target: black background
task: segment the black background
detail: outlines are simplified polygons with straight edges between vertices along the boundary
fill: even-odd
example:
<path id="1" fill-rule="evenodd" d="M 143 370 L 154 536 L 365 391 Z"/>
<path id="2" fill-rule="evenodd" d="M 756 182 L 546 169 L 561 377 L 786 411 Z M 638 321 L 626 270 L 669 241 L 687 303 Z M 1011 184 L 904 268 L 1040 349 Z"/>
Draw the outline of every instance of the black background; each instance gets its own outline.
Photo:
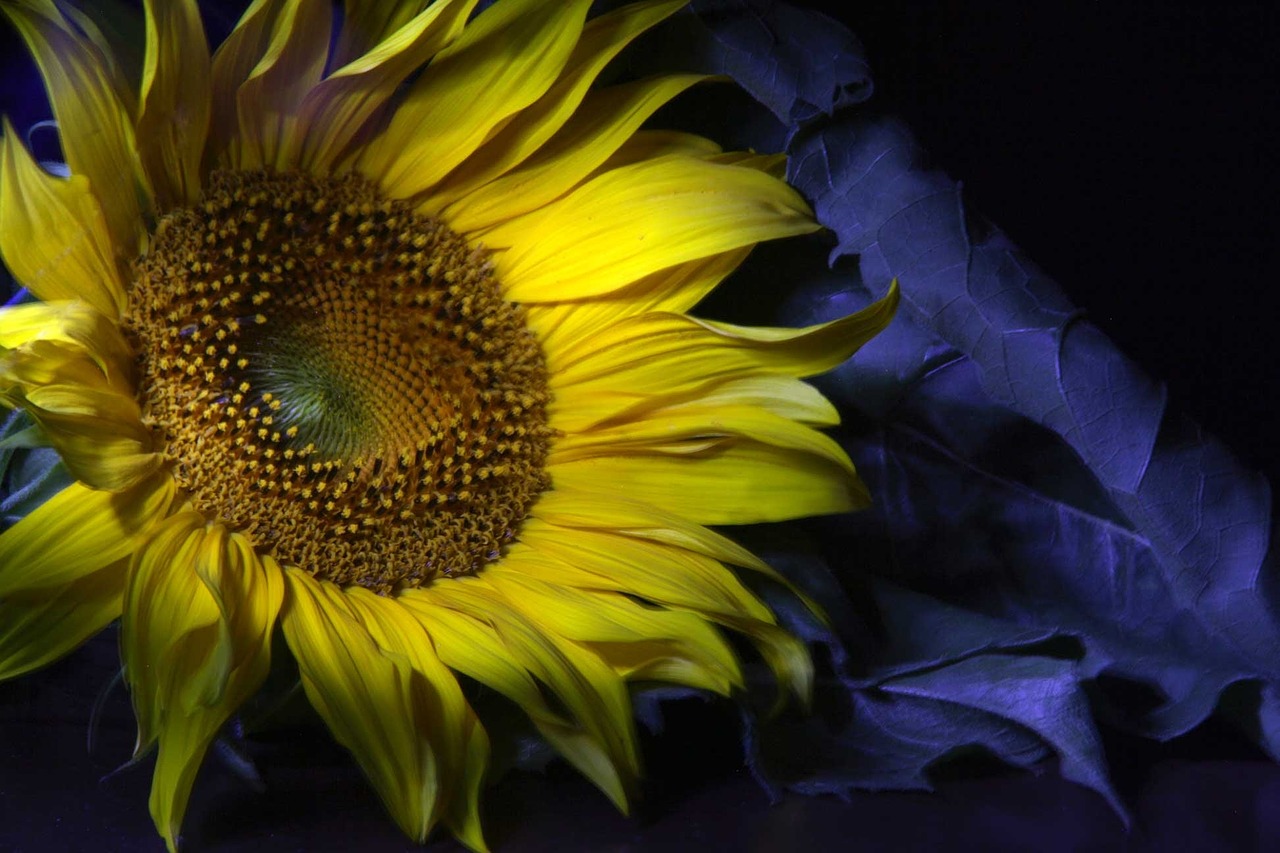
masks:
<path id="1" fill-rule="evenodd" d="M 1152 375 L 1169 383 L 1171 399 L 1220 436 L 1245 460 L 1273 475 L 1280 473 L 1280 375 L 1274 358 L 1280 185 L 1277 52 L 1280 5 L 1261 2 L 947 2 L 821 3 L 861 38 L 872 63 L 879 105 L 905 116 L 938 165 L 964 184 L 969 203 L 1004 230 L 1058 282 L 1091 319 Z"/>
<path id="2" fill-rule="evenodd" d="M 1278 33 L 1275 3 L 1137 2 L 948 3 L 907 0 L 822 6 L 848 24 L 866 45 L 877 83 L 876 107 L 904 115 L 939 165 L 964 183 L 970 204 L 1008 232 L 1104 330 L 1153 375 L 1168 382 L 1172 401 L 1225 439 L 1245 461 L 1273 476 L 1279 473 L 1280 381 L 1276 368 L 1277 76 L 1270 64 Z M 1138 822 L 1129 837 L 1099 797 L 1054 776 L 991 771 L 940 780 L 939 794 L 856 794 L 850 802 L 789 796 L 774 808 L 740 766 L 735 716 L 723 707 L 692 702 L 677 707 L 662 738 L 645 740 L 650 780 L 636 818 L 621 818 L 583 782 L 554 768 L 546 778 L 514 773 L 492 791 L 486 808 L 490 840 L 506 850 L 859 849 L 1280 850 L 1280 772 L 1234 733 L 1213 722 L 1169 745 L 1144 744 L 1104 732 L 1119 788 L 1134 807 Z M 147 765 L 98 781 L 127 757 L 132 737 L 127 705 L 118 691 L 106 704 L 98 744 L 87 754 L 84 742 L 90 706 L 116 666 L 110 636 L 46 672 L 0 687 L 0 849 L 159 850 L 146 813 Z M 255 747 L 268 791 L 256 793 L 212 760 L 198 783 L 185 834 L 191 850 L 410 850 L 343 755 L 316 732 L 279 734 Z M 29 85 L 6 30 L 0 45 L 0 107 L 20 125 L 33 121 Z"/>

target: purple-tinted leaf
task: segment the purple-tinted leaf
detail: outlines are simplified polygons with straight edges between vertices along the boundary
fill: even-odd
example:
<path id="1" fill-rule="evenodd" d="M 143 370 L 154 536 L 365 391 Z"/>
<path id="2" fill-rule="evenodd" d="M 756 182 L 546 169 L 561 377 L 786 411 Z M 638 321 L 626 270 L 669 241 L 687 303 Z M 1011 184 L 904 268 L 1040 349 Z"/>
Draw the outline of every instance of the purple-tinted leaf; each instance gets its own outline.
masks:
<path id="1" fill-rule="evenodd" d="M 776 793 L 777 787 L 808 794 L 842 794 L 853 788 L 877 790 L 933 788 L 927 770 L 942 760 L 978 748 L 1018 767 L 1032 767 L 1043 761 L 1050 752 L 1043 739 L 1027 729 L 1011 724 L 1006 717 L 956 703 L 912 695 L 909 691 L 897 694 L 871 689 L 855 690 L 842 683 L 819 684 L 813 714 L 788 713 L 778 718 L 760 720 L 748 715 L 743 724 L 748 735 L 747 752 L 752 771 L 765 787 Z"/>
<path id="2" fill-rule="evenodd" d="M 842 679 L 822 680 L 817 687 L 814 714 L 791 713 L 775 719 L 746 718 L 747 749 L 753 771 L 768 788 L 782 787 L 805 793 L 842 793 L 852 787 L 876 789 L 930 788 L 930 768 L 977 747 L 1014 766 L 1033 768 L 1041 764 L 1053 748 L 1064 776 L 1099 792 L 1127 822 L 1127 813 L 1107 778 L 1104 755 L 1073 662 L 1038 656 L 982 654 L 937 667 L 863 683 Z"/>
<path id="3" fill-rule="evenodd" d="M 873 90 L 870 70 L 857 38 L 824 14 L 768 0 L 695 0 L 691 8 L 703 25 L 705 37 L 698 42 L 698 63 L 703 69 L 729 75 L 784 122 L 795 125 L 869 99 Z"/>
<path id="4" fill-rule="evenodd" d="M 881 649 L 868 682 L 881 683 L 886 679 L 928 672 L 943 665 L 963 662 L 992 652 L 1024 648 L 1044 642 L 1054 637 L 1053 630 L 1040 627 L 1028 628 L 1012 622 L 991 617 L 937 600 L 897 585 L 880 581 L 874 585 L 876 601 L 881 613 L 887 641 Z"/>
<path id="5" fill-rule="evenodd" d="M 879 686 L 885 692 L 971 708 L 999 718 L 1009 719 L 1034 732 L 1053 748 L 1060 760 L 1060 770 L 1065 777 L 1099 791 L 1123 817 L 1125 812 L 1106 775 L 1103 752 L 1072 662 L 1046 658 L 1003 655 L 985 655 L 964 659 L 948 666 L 920 673 L 892 678 Z"/>
<path id="6" fill-rule="evenodd" d="M 71 483 L 72 479 L 61 464 L 56 452 L 49 448 L 15 449 L 0 449 L 0 531 L 5 530 L 34 510 Z M 18 420 L 20 416 L 11 415 L 12 420 Z"/>
<path id="7" fill-rule="evenodd" d="M 1063 775 L 1099 792 L 1127 822 L 1127 813 L 1110 784 L 1099 737 L 1079 682 L 1081 675 L 1075 662 L 1035 654 L 1056 632 L 991 617 L 879 580 L 869 589 L 882 617 L 877 645 L 830 580 L 824 560 L 794 554 L 764 552 L 773 564 L 829 608 L 830 628 L 774 585 L 760 584 L 760 589 L 787 629 L 826 650 L 831 673 L 818 678 L 812 715 L 792 713 L 781 720 L 746 718 L 747 751 L 754 774 L 769 788 L 783 787 L 807 793 L 838 793 L 851 788 L 929 788 L 929 771 L 939 763 L 976 746 L 1015 766 L 1036 767 L 1053 749 Z M 875 658 L 851 662 L 846 642 L 857 657 L 875 644 Z M 852 676 L 854 665 L 869 670 L 863 677 Z"/>
<path id="8" fill-rule="evenodd" d="M 789 128 L 790 180 L 811 199 L 818 217 L 835 235 L 830 263 L 857 258 L 858 274 L 818 275 L 785 320 L 807 323 L 859 308 L 898 278 L 903 305 L 893 326 L 823 384 L 846 410 L 846 443 L 878 503 L 872 512 L 830 525 L 825 538 L 833 574 L 851 590 L 868 570 L 996 621 L 973 629 L 997 637 L 1011 623 L 1031 633 L 1072 636 L 1085 651 L 1071 677 L 1119 677 L 1157 691 L 1152 707 L 1110 707 L 1107 714 L 1153 737 L 1167 738 L 1189 730 L 1213 710 L 1224 688 L 1239 681 L 1259 684 L 1245 722 L 1274 756 L 1280 719 L 1280 649 L 1268 485 L 1186 420 L 1167 414 L 1164 388 L 1141 373 L 1001 231 L 967 209 L 961 187 L 929 164 L 903 122 L 860 109 L 838 108 L 828 118 L 795 97 L 791 74 L 772 87 L 772 69 L 795 59 L 789 47 L 760 45 L 749 70 L 712 65 L 735 74 Z M 919 602 L 877 596 L 886 636 L 875 652 L 888 662 L 937 666 L 937 653 L 903 644 L 944 625 L 941 614 L 917 612 Z M 864 730 L 847 720 L 832 731 L 857 747 L 841 762 L 827 755 L 825 779 L 871 778 L 853 766 L 873 753 Z M 1098 755 L 1086 749 L 1072 758 L 1046 733 L 1046 739 L 1081 778 L 1096 778 Z M 746 45 L 746 36 L 714 17 L 702 17 L 716 39 Z M 995 707 L 1011 720 L 1036 718 L 1017 693 Z M 754 3 L 723 3 L 749 17 Z M 814 754 L 792 745 L 792 760 Z M 806 280 L 798 263 L 792 279 Z M 941 730 L 959 739 L 964 729 Z"/>
<path id="9" fill-rule="evenodd" d="M 1269 497 L 1265 482 L 1240 470 L 1222 447 L 1181 419 L 1165 418 L 1154 431 L 1147 420 L 1163 417 L 1163 399 L 1094 328 L 1065 308 L 1065 298 L 1012 249 L 1001 247 L 1017 264 L 961 267 L 958 295 L 945 305 L 938 285 L 921 286 L 935 306 L 929 311 L 909 307 L 888 331 L 833 379 L 844 404 L 859 410 L 859 386 L 883 380 L 885 362 L 896 364 L 901 383 L 891 409 L 873 399 L 865 415 L 877 424 L 875 431 L 853 438 L 850 449 L 881 503 L 874 512 L 895 546 L 897 564 L 881 569 L 926 578 L 962 578 L 970 596 L 985 595 L 988 612 L 1072 633 L 1086 645 L 1085 673 L 1119 675 L 1157 687 L 1167 700 L 1134 725 L 1149 735 L 1165 738 L 1187 731 L 1211 712 L 1223 687 L 1237 680 L 1275 678 L 1280 644 L 1264 590 L 1256 583 L 1266 539 Z M 854 286 L 835 299 L 828 281 L 806 305 L 805 322 L 842 301 L 853 306 L 875 289 Z M 1063 345 L 1051 355 L 1032 343 L 1051 334 L 1034 332 L 1031 318 L 1061 322 Z M 884 256 L 867 237 L 873 229 L 858 225 L 840 235 L 865 248 L 861 260 Z M 1046 374 L 1024 382 L 993 385 L 982 358 L 996 358 L 1001 376 Z M 1002 291 L 990 281 L 1014 267 L 1036 285 L 1024 292 L 1006 282 Z M 918 255 L 939 269 L 948 268 L 935 239 Z M 849 190 L 843 198 L 866 197 L 892 220 L 883 197 L 869 190 Z M 905 304 L 913 270 L 926 262 L 901 270 Z M 961 328 L 956 341 L 940 339 L 949 322 Z M 896 135 L 865 136 L 887 146 Z M 1048 428 L 1034 440 L 1033 418 Z M 863 263 L 862 275 L 876 274 L 874 264 Z M 960 333 L 980 323 L 983 331 L 966 336 Z M 980 320 L 964 321 L 965 307 Z M 999 348 L 984 344 L 1003 335 Z M 914 232 L 937 234 L 920 224 Z"/>

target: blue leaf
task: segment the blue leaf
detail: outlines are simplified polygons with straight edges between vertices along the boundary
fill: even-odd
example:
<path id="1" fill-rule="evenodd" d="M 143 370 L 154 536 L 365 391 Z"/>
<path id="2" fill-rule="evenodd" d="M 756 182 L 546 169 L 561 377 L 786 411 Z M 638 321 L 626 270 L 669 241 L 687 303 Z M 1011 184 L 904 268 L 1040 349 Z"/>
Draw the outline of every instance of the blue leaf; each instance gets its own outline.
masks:
<path id="1" fill-rule="evenodd" d="M 746 3 L 739 0 L 695 0 L 691 7 L 705 29 L 696 49 L 698 66 L 706 70 L 729 75 L 784 122 L 795 125 L 869 99 L 873 90 L 870 70 L 860 43 L 849 31 L 821 13 L 767 0 Z"/>
<path id="2" fill-rule="evenodd" d="M 708 69 L 731 72 L 788 128 L 789 180 L 807 196 L 835 239 L 827 261 L 857 258 L 858 271 L 805 275 L 799 258 L 791 279 L 811 282 L 785 320 L 810 323 L 861 307 L 899 279 L 903 305 L 892 327 L 824 382 L 850 422 L 845 441 L 878 503 L 873 512 L 827 525 L 824 537 L 832 574 L 845 583 L 844 597 L 868 593 L 858 575 L 873 572 L 994 621 L 970 623 L 975 634 L 1073 637 L 1084 649 L 1080 662 L 1046 660 L 1042 676 L 1062 687 L 1056 707 L 1076 725 L 1085 711 L 1072 680 L 1107 675 L 1146 685 L 1159 694 L 1151 707 L 1099 707 L 1111 717 L 1155 738 L 1184 733 L 1213 711 L 1227 685 L 1255 683 L 1257 697 L 1243 720 L 1264 747 L 1280 756 L 1280 649 L 1270 491 L 1265 479 L 1243 468 L 1222 445 L 1167 409 L 1164 389 L 1124 356 L 1000 230 L 967 209 L 962 188 L 930 164 L 904 122 L 846 103 L 818 110 L 794 82 L 832 72 L 856 88 L 863 75 L 794 48 L 784 35 L 769 45 L 742 24 L 771 4 L 725 1 L 700 19 L 726 48 L 710 55 Z M 917 752 L 886 723 L 878 748 L 853 712 L 898 721 L 893 704 L 869 704 L 846 684 L 836 691 L 852 716 L 831 731 L 851 748 L 824 754 L 791 746 L 790 759 L 818 759 L 827 770 L 806 779 L 915 780 L 932 747 Z M 869 667 L 921 665 L 920 678 L 1001 655 L 913 648 L 907 640 L 943 632 L 946 615 L 880 592 L 877 599 L 887 635 L 870 654 Z M 1064 771 L 1105 791 L 1098 752 L 1068 740 L 1019 693 L 987 707 L 1040 733 L 1062 758 Z M 977 696 L 968 695 L 950 726 L 940 724 L 935 737 L 963 742 L 982 729 L 973 716 Z M 895 742 L 904 749 L 879 777 L 865 762 Z M 810 60 L 812 71 L 774 72 Z M 918 685 L 913 700 L 942 694 Z"/>
<path id="3" fill-rule="evenodd" d="M 0 446 L 0 532 L 7 529 L 70 484 L 72 480 L 55 451 L 46 447 L 14 447 Z M 30 419 L 19 410 L 9 413 L 0 426 L 0 441 L 20 435 L 33 427 Z"/>
<path id="4" fill-rule="evenodd" d="M 983 655 L 961 660 L 951 665 L 917 674 L 896 677 L 879 685 L 885 692 L 948 704 L 985 713 L 997 719 L 1009 719 L 1035 733 L 1054 749 L 1060 760 L 1060 770 L 1065 777 L 1099 791 L 1127 822 L 1126 812 L 1107 777 L 1102 747 L 1092 721 L 1072 663 L 1048 658 L 1001 655 Z"/>
<path id="5" fill-rule="evenodd" d="M 750 767 L 759 781 L 777 797 L 777 787 L 808 794 L 843 794 L 851 788 L 878 790 L 911 789 L 931 790 L 929 768 L 943 759 L 980 749 L 1018 767 L 1035 767 L 1050 754 L 1043 740 L 1030 730 L 1011 724 L 1004 716 L 926 696 L 914 696 L 909 688 L 900 693 L 871 690 L 850 690 L 846 684 L 824 684 L 815 696 L 815 713 L 803 715 L 793 713 L 763 721 L 747 713 L 744 721 Z"/>
<path id="6" fill-rule="evenodd" d="M 758 587 L 787 629 L 810 642 L 826 647 L 832 674 L 818 678 L 813 715 L 792 712 L 781 719 L 761 720 L 745 714 L 746 748 L 753 772 L 770 791 L 780 786 L 806 793 L 840 793 L 850 788 L 929 788 L 929 773 L 936 764 L 976 747 L 1016 766 L 1035 768 L 1052 752 L 1058 756 L 1061 774 L 1100 793 L 1127 823 L 1128 814 L 1110 782 L 1100 741 L 1083 691 L 1078 663 L 1041 654 L 1057 632 L 987 616 L 878 580 L 870 587 L 881 616 L 881 641 L 864 677 L 852 677 L 847 647 L 865 650 L 873 645 L 865 631 L 856 646 L 850 641 L 856 619 L 840 591 L 831 587 L 824 560 L 791 554 L 767 554 L 771 562 L 830 609 L 834 630 L 816 618 L 776 585 L 762 584 Z"/>
<path id="7" fill-rule="evenodd" d="M 896 676 L 919 674 L 1001 650 L 1021 649 L 1048 641 L 1056 635 L 1052 629 L 1022 627 L 1015 623 L 983 615 L 880 580 L 874 584 L 876 602 L 881 612 L 887 641 L 880 651 L 868 683 L 879 683 Z"/>
<path id="8" fill-rule="evenodd" d="M 938 190 L 942 177 L 932 171 L 911 179 L 921 162 L 900 123 L 852 118 L 823 135 L 798 140 L 807 155 L 794 161 L 803 186 L 815 185 L 814 162 L 835 162 L 824 152 L 873 145 L 873 153 L 840 159 L 846 171 L 830 174 L 817 209 L 835 224 L 841 246 L 861 246 L 862 275 L 873 283 L 849 287 L 867 299 L 890 276 L 899 276 L 906 310 L 868 355 L 901 365 L 895 407 L 865 413 L 880 420 L 881 432 L 853 454 L 880 500 L 900 556 L 936 570 L 960 571 L 977 543 L 1000 542 L 1002 575 L 981 580 L 1001 602 L 994 612 L 1072 632 L 1087 645 L 1087 673 L 1120 675 L 1158 687 L 1166 701 L 1134 726 L 1160 739 L 1184 733 L 1211 712 L 1223 687 L 1242 679 L 1276 680 L 1280 643 L 1268 591 L 1259 584 L 1269 532 L 1270 500 L 1266 481 L 1241 469 L 1224 448 L 1184 420 L 1165 416 L 1163 392 L 1074 311 L 1059 291 L 990 226 L 983 226 L 984 243 L 974 248 L 958 193 Z M 1043 468 L 1037 484 L 1054 490 L 1037 496 L 1022 484 L 984 468 L 973 452 L 1035 422 L 1046 429 L 1040 440 L 1018 450 Z M 859 357 L 838 375 L 845 403 L 857 407 L 858 386 L 884 375 Z M 877 192 L 846 170 L 873 160 L 887 188 Z M 923 530 L 956 532 L 946 548 L 929 548 Z"/>

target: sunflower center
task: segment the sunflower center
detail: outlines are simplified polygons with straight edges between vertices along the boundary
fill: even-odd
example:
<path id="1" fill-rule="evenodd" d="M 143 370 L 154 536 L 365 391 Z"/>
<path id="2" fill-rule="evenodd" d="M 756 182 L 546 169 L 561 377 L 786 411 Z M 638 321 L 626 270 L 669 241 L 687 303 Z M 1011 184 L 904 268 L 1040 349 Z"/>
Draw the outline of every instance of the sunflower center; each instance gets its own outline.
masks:
<path id="1" fill-rule="evenodd" d="M 140 354 L 144 419 L 164 443 L 176 479 L 197 510 L 251 535 L 262 549 L 321 578 L 386 591 L 476 570 L 499 555 L 548 481 L 544 465 L 550 433 L 545 412 L 549 396 L 544 358 L 520 308 L 504 299 L 486 254 L 436 220 L 418 216 L 407 203 L 385 200 L 362 178 L 323 179 L 294 173 L 216 172 L 201 205 L 169 213 L 159 225 L 147 255 L 137 264 L 126 325 Z"/>

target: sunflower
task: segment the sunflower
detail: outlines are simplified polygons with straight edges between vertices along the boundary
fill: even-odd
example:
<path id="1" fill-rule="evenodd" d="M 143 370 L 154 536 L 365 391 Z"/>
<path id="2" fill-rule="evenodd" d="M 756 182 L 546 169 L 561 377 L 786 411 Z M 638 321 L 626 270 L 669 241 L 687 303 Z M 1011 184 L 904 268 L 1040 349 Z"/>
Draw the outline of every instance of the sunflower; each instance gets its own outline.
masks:
<path id="1" fill-rule="evenodd" d="M 481 684 L 518 705 L 548 742 L 623 810 L 640 773 L 628 685 L 662 681 L 730 695 L 744 683 L 728 633 L 752 643 L 787 690 L 804 698 L 812 675 L 807 653 L 729 567 L 777 576 L 757 557 L 709 527 L 845 512 L 867 502 L 847 455 L 816 428 L 837 423 L 834 407 L 800 378 L 835 367 L 889 321 L 895 294 L 861 313 L 810 329 L 751 328 L 693 318 L 688 312 L 761 242 L 817 230 L 807 204 L 780 179 L 781 157 L 724 151 L 703 137 L 643 128 L 653 111 L 705 78 L 678 74 L 601 86 L 600 71 L 635 38 L 680 9 L 682 2 L 638 2 L 588 20 L 589 0 L 503 0 L 475 15 L 476 0 L 347 2 L 336 31 L 329 0 L 255 0 L 212 56 L 194 0 L 146 1 L 141 77 L 135 80 L 92 15 L 54 0 L 3 0 L 0 5 L 31 51 L 46 83 L 70 177 L 43 171 L 6 121 L 0 141 L 0 255 L 36 300 L 0 311 L 0 400 L 31 419 L 19 443 L 54 447 L 74 482 L 0 536 L 0 679 L 46 666 L 119 618 L 121 661 L 138 722 L 137 755 L 157 750 L 149 809 L 172 850 L 197 769 L 217 732 L 264 680 L 279 627 L 311 704 L 362 768 L 400 827 L 421 842 L 438 822 L 473 849 L 485 849 L 477 809 L 490 743 L 462 685 Z"/>

